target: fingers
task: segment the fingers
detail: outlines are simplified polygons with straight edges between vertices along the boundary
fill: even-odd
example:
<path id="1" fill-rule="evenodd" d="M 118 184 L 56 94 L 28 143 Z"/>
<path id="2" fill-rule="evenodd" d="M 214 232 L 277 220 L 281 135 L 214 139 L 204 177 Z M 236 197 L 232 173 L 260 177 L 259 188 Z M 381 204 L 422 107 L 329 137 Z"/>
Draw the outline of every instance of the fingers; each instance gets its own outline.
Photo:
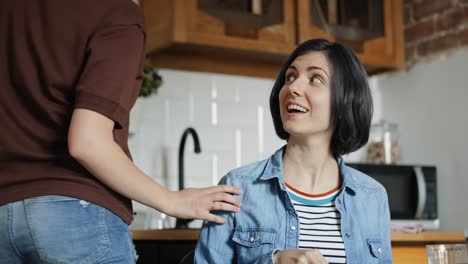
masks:
<path id="1" fill-rule="evenodd" d="M 200 219 L 206 220 L 212 222 L 223 224 L 226 220 L 219 216 L 209 213 L 214 210 L 218 211 L 239 212 L 241 205 L 241 201 L 232 195 L 243 193 L 240 188 L 228 185 L 220 185 L 201 189 L 194 188 L 192 189 L 186 189 L 180 192 L 186 197 L 183 199 L 191 201 L 191 205 L 186 208 L 186 214 L 188 214 L 187 218 Z M 177 216 L 183 215 L 182 213 Z"/>
<path id="2" fill-rule="evenodd" d="M 210 191 L 213 192 L 221 192 L 234 194 L 238 195 L 242 194 L 242 190 L 239 188 L 234 186 L 228 185 L 217 185 L 219 186 L 214 186 L 209 188 Z"/>
<path id="3" fill-rule="evenodd" d="M 222 202 L 230 204 L 235 206 L 236 207 L 240 207 L 241 203 L 239 199 L 230 194 L 240 194 L 243 192 L 240 188 L 228 185 L 218 185 L 220 186 L 215 186 L 207 188 L 206 190 L 208 190 L 211 202 Z M 228 211 L 234 211 L 229 209 Z M 218 210 L 219 209 L 212 209 L 214 210 Z M 224 210 L 225 209 L 221 209 L 219 210 Z M 236 212 L 235 209 L 234 212 Z"/>
<path id="4" fill-rule="evenodd" d="M 315 263 L 311 261 L 310 258 L 307 257 L 307 254 L 303 254 L 305 255 L 300 255 L 297 259 L 297 264 L 312 264 Z"/>
<path id="5" fill-rule="evenodd" d="M 216 194 L 212 194 L 212 201 L 215 202 L 222 202 L 231 204 L 237 207 L 240 207 L 241 205 L 241 204 L 240 200 L 233 196 L 229 194 L 225 193 L 214 193 Z"/>
<path id="6" fill-rule="evenodd" d="M 305 256 L 307 261 L 306 263 L 323 264 L 324 264 L 328 263 L 324 257 L 322 255 L 319 250 L 315 249 L 311 249 L 313 250 L 308 250 L 305 252 Z"/>
<path id="7" fill-rule="evenodd" d="M 226 220 L 223 218 L 219 216 L 209 213 L 208 213 L 203 217 L 201 218 L 210 222 L 219 223 L 217 224 L 222 224 L 226 223 Z"/>
<path id="8" fill-rule="evenodd" d="M 239 206 L 235 206 L 231 204 L 222 202 L 213 202 L 213 207 L 211 210 L 223 211 L 238 212 L 240 211 L 240 207 Z"/>

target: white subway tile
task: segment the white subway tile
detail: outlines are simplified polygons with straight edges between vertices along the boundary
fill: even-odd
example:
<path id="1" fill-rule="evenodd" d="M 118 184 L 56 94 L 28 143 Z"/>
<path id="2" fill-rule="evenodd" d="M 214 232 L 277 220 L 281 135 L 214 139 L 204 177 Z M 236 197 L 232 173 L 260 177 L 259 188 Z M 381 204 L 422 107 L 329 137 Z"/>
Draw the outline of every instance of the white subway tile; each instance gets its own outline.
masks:
<path id="1" fill-rule="evenodd" d="M 250 164 L 251 163 L 259 160 L 258 147 L 257 128 L 251 129 L 243 128 L 245 129 L 243 129 L 242 130 L 242 154 L 243 158 L 241 164 L 242 165 Z"/>
<path id="2" fill-rule="evenodd" d="M 191 93 L 193 93 L 196 102 L 211 102 L 212 98 L 211 93 L 211 89 L 213 85 L 215 78 L 213 74 L 195 73 L 191 73 L 189 77 L 189 89 Z"/>
<path id="3" fill-rule="evenodd" d="M 218 123 L 220 127 L 257 127 L 257 106 L 236 104 L 234 103 L 224 103 L 218 105 Z"/>
<path id="4" fill-rule="evenodd" d="M 194 119 L 192 123 L 196 126 L 212 126 L 212 101 L 198 100 L 195 96 L 194 98 L 193 117 Z"/>
<path id="5" fill-rule="evenodd" d="M 209 177 L 204 176 L 204 177 L 189 175 L 188 174 L 186 178 L 185 176 L 185 188 L 204 188 L 213 186 L 213 185 Z"/>
<path id="6" fill-rule="evenodd" d="M 265 123 L 264 138 L 265 142 L 264 157 L 267 157 L 273 154 L 274 152 L 285 144 L 286 144 L 286 141 L 279 138 L 276 133 L 274 128 L 273 121 L 270 114 L 268 114 L 265 118 Z"/>
<path id="7" fill-rule="evenodd" d="M 235 145 L 235 154 L 236 160 L 235 158 L 236 163 L 236 167 L 240 167 L 242 164 L 242 150 L 243 152 L 242 143 L 242 134 L 240 129 L 235 129 L 234 139 Z"/>
<path id="8" fill-rule="evenodd" d="M 193 144 L 187 144 L 186 147 L 184 157 L 184 165 L 185 169 L 184 169 L 186 177 L 191 177 L 206 178 L 208 181 L 211 177 L 211 162 L 212 164 L 211 156 L 208 152 L 203 152 L 203 148 L 201 153 L 193 153 Z"/>
<path id="9" fill-rule="evenodd" d="M 239 76 L 161 69 L 160 73 L 163 78 L 163 84 L 156 95 L 142 99 L 143 103 L 140 126 L 137 133 L 129 140 L 129 145 L 136 164 L 144 171 L 163 185 L 172 190 L 178 190 L 178 149 L 183 131 L 189 126 L 194 128 L 198 133 L 202 150 L 200 154 L 193 153 L 193 141 L 192 137 L 187 137 L 184 159 L 185 163 L 186 187 L 206 187 L 218 182 L 226 173 L 240 165 L 244 165 L 269 156 L 279 147 L 283 145 L 284 141 L 279 140 L 275 134 L 271 121 L 268 98 L 273 82 L 272 80 Z M 212 107 L 216 103 L 216 115 L 213 119 Z M 263 114 L 263 125 L 258 120 Z M 236 139 L 238 143 L 236 154 Z M 212 125 L 215 118 L 216 124 Z"/>
<path id="10" fill-rule="evenodd" d="M 237 103 L 240 101 L 239 88 L 242 84 L 242 78 L 241 78 L 237 76 L 231 76 L 225 75 L 223 76 L 217 76 L 216 79 L 217 96 L 216 100 L 219 102 L 226 103 Z"/>
<path id="11" fill-rule="evenodd" d="M 141 116 L 141 120 L 142 124 L 139 125 L 142 125 L 146 124 L 149 122 L 151 124 L 159 122 L 163 122 L 164 118 L 164 104 L 165 100 L 164 97 L 159 97 L 156 95 L 154 95 L 147 98 L 137 99 L 140 101 L 141 105 L 141 110 L 140 108 L 139 113 Z M 158 124 L 156 124 L 160 127 L 162 125 Z"/>
<path id="12" fill-rule="evenodd" d="M 210 151 L 221 151 L 219 150 L 228 151 L 232 151 L 233 153 L 235 145 L 233 140 L 234 130 L 233 128 L 217 127 L 201 126 L 196 128 L 200 139 L 200 143 L 203 149 Z"/>
<path id="13" fill-rule="evenodd" d="M 250 81 L 245 85 L 239 87 L 240 97 L 241 103 L 245 105 L 264 105 L 269 106 L 269 101 L 270 93 L 273 86 L 273 81 L 269 79 L 249 79 Z"/>
<path id="14" fill-rule="evenodd" d="M 218 168 L 219 174 L 218 172 L 219 177 L 218 181 L 230 171 L 236 168 L 235 163 L 235 157 L 234 152 L 230 151 L 228 152 L 218 152 L 219 157 L 219 161 Z"/>
<path id="15" fill-rule="evenodd" d="M 157 92 L 157 96 L 166 97 L 175 97 L 177 98 L 186 97 L 189 91 L 189 87 L 190 75 L 186 74 L 182 71 L 162 69 L 159 72 L 162 77 L 163 81 L 162 85 L 159 88 Z"/>
<path id="16" fill-rule="evenodd" d="M 216 76 L 216 84 L 219 91 L 219 96 L 218 100 L 221 102 L 231 103 L 234 102 L 238 102 L 242 104 L 256 104 L 260 103 L 269 97 L 269 93 L 273 85 L 273 80 L 269 79 L 257 78 L 233 75 L 226 75 L 220 74 Z"/>

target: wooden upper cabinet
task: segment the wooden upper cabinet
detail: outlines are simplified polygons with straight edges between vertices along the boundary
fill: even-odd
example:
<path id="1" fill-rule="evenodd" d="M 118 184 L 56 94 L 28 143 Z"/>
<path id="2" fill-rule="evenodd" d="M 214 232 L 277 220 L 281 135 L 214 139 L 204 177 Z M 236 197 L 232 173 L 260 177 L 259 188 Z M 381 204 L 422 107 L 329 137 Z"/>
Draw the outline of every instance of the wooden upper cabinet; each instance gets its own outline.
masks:
<path id="1" fill-rule="evenodd" d="M 404 67 L 403 27 L 402 22 L 402 0 L 219 0 L 139 0 L 145 15 L 147 30 L 147 53 L 149 62 L 158 67 L 246 75 L 273 78 L 277 75 L 283 62 L 299 43 L 312 38 L 323 38 L 344 43 L 353 48 L 365 65 L 370 74 L 386 70 Z"/>
<path id="2" fill-rule="evenodd" d="M 283 59 L 294 49 L 296 42 L 295 2 L 290 0 L 281 1 L 273 0 L 141 0 L 141 5 L 145 14 L 147 30 L 147 52 L 152 63 L 157 66 L 193 70 L 200 70 L 269 77 L 276 75 Z"/>
<path id="3" fill-rule="evenodd" d="M 400 68 L 405 65 L 404 58 L 403 24 L 402 17 L 402 4 L 401 0 L 301 0 L 297 1 L 298 35 L 298 43 L 313 38 L 325 38 L 332 41 L 337 41 L 345 44 L 351 47 L 365 65 L 370 74 L 379 72 L 390 69 Z"/>

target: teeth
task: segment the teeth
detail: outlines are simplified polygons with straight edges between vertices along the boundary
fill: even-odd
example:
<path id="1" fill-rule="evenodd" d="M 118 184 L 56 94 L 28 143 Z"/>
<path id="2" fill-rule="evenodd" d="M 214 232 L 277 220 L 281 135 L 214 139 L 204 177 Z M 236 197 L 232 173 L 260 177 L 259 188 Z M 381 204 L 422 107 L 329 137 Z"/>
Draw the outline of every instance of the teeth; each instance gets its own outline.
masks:
<path id="1" fill-rule="evenodd" d="M 307 109 L 298 105 L 293 104 L 289 104 L 291 105 L 288 105 L 288 111 L 295 110 L 305 113 L 308 111 Z"/>

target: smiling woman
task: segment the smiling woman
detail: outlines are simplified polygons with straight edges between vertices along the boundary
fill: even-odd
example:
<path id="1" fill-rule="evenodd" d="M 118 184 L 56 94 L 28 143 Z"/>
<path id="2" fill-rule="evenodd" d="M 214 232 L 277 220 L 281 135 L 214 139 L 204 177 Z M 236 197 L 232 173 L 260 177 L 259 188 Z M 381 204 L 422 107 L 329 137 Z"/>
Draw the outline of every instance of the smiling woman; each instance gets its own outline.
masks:
<path id="1" fill-rule="evenodd" d="M 330 67 L 325 54 L 318 52 L 313 52 L 298 57 L 289 67 L 286 72 L 285 83 L 279 94 L 280 114 L 284 129 L 290 134 L 292 133 L 299 137 L 302 135 L 306 136 L 312 133 L 317 133 L 330 131 L 330 117 L 331 113 L 330 100 L 331 93 L 329 77 Z"/>
<path id="2" fill-rule="evenodd" d="M 391 263 L 390 230 L 390 220 L 387 195 L 383 187 L 368 176 L 345 165 L 340 156 L 356 150 L 367 142 L 372 115 L 372 100 L 365 70 L 353 52 L 343 45 L 320 39 L 305 42 L 298 46 L 283 66 L 273 87 L 270 97 L 270 108 L 276 132 L 280 138 L 287 140 L 287 144 L 267 159 L 230 171 L 220 182 L 241 187 L 244 191 L 239 197 L 242 203 L 242 209 L 238 214 L 216 212 L 227 219 L 226 225 L 204 223 L 196 249 L 195 263 L 216 263 L 220 258 L 235 263 Z"/>

